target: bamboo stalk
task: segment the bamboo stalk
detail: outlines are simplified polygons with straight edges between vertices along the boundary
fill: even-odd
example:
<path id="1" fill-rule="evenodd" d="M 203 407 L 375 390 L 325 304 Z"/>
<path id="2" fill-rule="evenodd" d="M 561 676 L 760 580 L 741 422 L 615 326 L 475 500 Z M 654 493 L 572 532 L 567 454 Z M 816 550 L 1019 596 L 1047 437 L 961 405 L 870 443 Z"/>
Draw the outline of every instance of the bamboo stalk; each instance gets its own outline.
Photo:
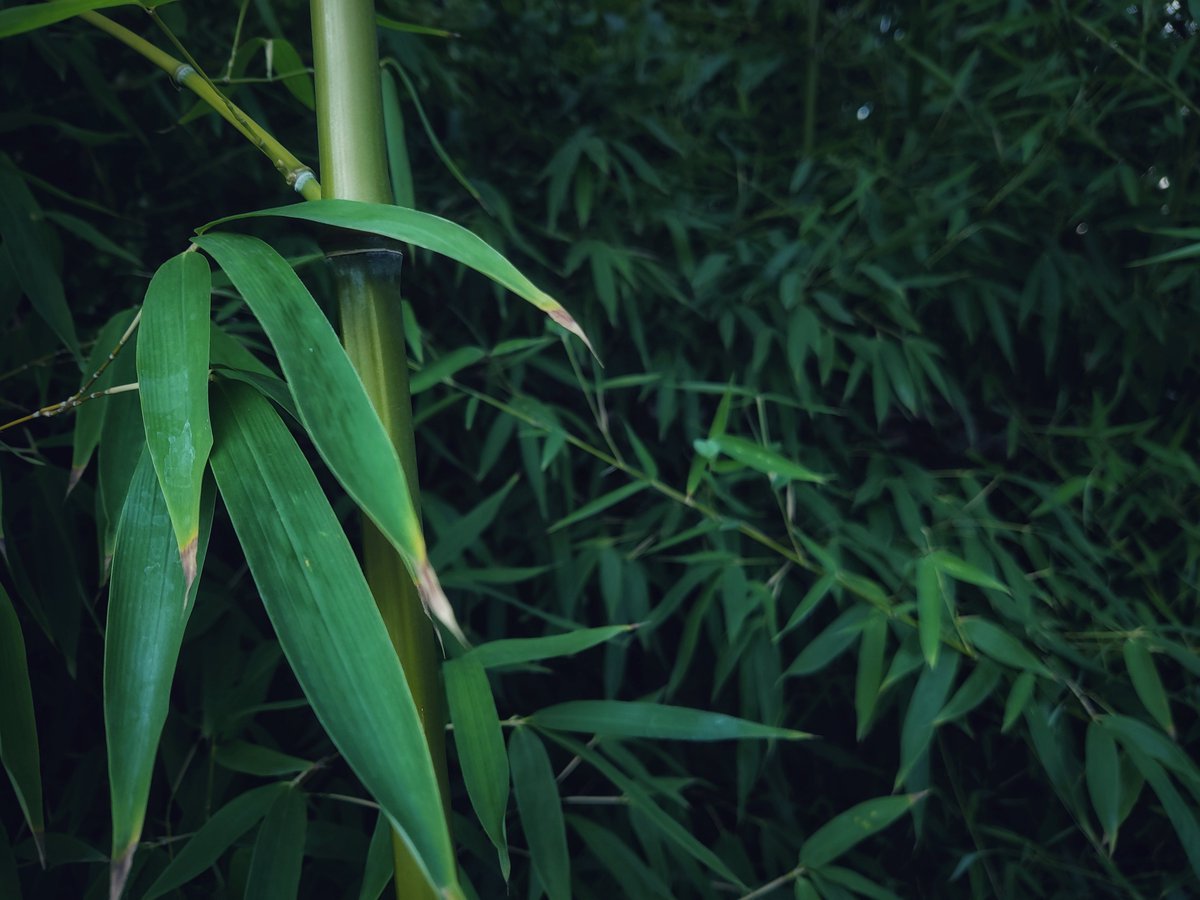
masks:
<path id="1" fill-rule="evenodd" d="M 374 10 L 371 0 L 311 0 L 320 159 L 324 197 L 386 203 L 393 201 L 386 159 Z M 335 265 L 343 342 L 398 453 L 416 500 L 417 476 L 404 334 L 399 293 L 399 253 L 386 247 L 358 245 L 367 252 L 337 255 Z M 403 666 L 418 709 L 444 798 L 448 796 L 444 729 L 445 713 L 438 675 L 435 636 L 408 571 L 388 542 L 368 521 L 363 524 L 364 571 Z M 402 899 L 436 896 L 406 844 L 393 834 L 396 896 Z"/>

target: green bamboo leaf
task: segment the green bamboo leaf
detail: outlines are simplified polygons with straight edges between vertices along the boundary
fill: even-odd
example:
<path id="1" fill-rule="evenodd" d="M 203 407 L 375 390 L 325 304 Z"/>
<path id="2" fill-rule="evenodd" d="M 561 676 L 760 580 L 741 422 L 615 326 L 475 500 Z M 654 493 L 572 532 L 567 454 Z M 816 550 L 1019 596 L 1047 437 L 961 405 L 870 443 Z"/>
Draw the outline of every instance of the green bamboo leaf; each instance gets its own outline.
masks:
<path id="1" fill-rule="evenodd" d="M 278 38 L 266 39 L 264 48 L 267 61 L 268 77 L 276 76 L 281 79 L 286 89 L 302 104 L 310 110 L 315 109 L 315 93 L 313 79 L 293 45 L 286 40 Z"/>
<path id="2" fill-rule="evenodd" d="M 477 541 L 492 524 L 509 493 L 519 480 L 515 474 L 502 488 L 482 502 L 468 513 L 455 519 L 453 527 L 444 536 L 440 535 L 438 541 L 429 553 L 431 564 L 440 569 L 446 563 L 457 561 L 466 549 Z"/>
<path id="3" fill-rule="evenodd" d="M 941 642 L 941 622 L 944 603 L 937 565 L 931 556 L 923 556 L 916 563 L 916 579 L 918 622 L 918 631 L 921 649 L 926 662 L 931 669 L 936 666 Z"/>
<path id="4" fill-rule="evenodd" d="M 456 32 L 417 24 L 398 21 L 381 14 L 376 14 L 375 18 L 378 25 L 385 28 L 402 32 L 446 38 L 459 36 Z"/>
<path id="5" fill-rule="evenodd" d="M 977 567 L 955 556 L 944 551 L 936 551 L 929 555 L 938 570 L 942 573 L 957 580 L 975 585 L 980 587 L 1002 591 L 1007 594 L 1012 593 L 1008 587 Z"/>
<path id="6" fill-rule="evenodd" d="M 416 206 L 411 168 L 407 146 L 402 110 L 394 76 L 386 66 L 380 71 L 386 148 L 394 201 L 398 206 L 411 208 Z"/>
<path id="7" fill-rule="evenodd" d="M 364 868 L 363 881 L 357 900 L 378 900 L 392 878 L 394 871 L 392 855 L 392 830 L 385 813 L 378 817 L 369 845 L 366 862 Z"/>
<path id="8" fill-rule="evenodd" d="M 413 374 L 410 384 L 411 395 L 417 395 L 450 378 L 458 372 L 486 358 L 487 352 L 477 347 L 462 347 L 448 353 Z"/>
<path id="9" fill-rule="evenodd" d="M 1124 642 L 1123 651 L 1126 666 L 1135 690 L 1146 709 L 1159 725 L 1174 739 L 1176 733 L 1168 698 L 1148 648 L 1144 642 L 1136 639 L 1129 639 Z"/>
<path id="10" fill-rule="evenodd" d="M 521 638 L 498 640 L 475 647 L 459 658 L 472 660 L 485 668 L 518 665 L 559 657 L 572 655 L 609 641 L 618 636 L 635 630 L 635 625 L 617 625 L 571 631 L 566 633 L 535 638 Z"/>
<path id="11" fill-rule="evenodd" d="M 900 900 L 899 896 L 893 892 L 886 889 L 855 871 L 841 867 L 828 865 L 822 867 L 815 877 L 819 882 L 831 883 L 847 888 L 857 894 L 875 900 Z"/>
<path id="12" fill-rule="evenodd" d="M 497 850 L 503 879 L 508 882 L 510 867 L 505 821 L 509 794 L 510 772 L 500 721 L 486 673 L 482 665 L 469 654 L 461 658 L 447 661 L 443 666 L 451 722 L 464 782 L 473 807 L 485 831 Z"/>
<path id="13" fill-rule="evenodd" d="M 1049 669 L 1043 664 L 1019 641 L 994 623 L 978 617 L 967 617 L 960 620 L 960 629 L 965 638 L 981 652 L 1004 665 L 1023 670 L 1048 678 L 1054 677 Z"/>
<path id="14" fill-rule="evenodd" d="M 136 353 L 136 362 L 141 406 L 148 447 L 167 505 L 185 575 L 184 594 L 196 577 L 201 485 L 212 441 L 208 407 L 209 317 L 211 275 L 207 260 L 196 252 L 185 252 L 165 262 L 154 275 L 145 295 Z"/>
<path id="15" fill-rule="evenodd" d="M 799 875 L 795 880 L 794 885 L 794 897 L 798 900 L 821 900 L 821 896 L 808 878 L 803 875 Z"/>
<path id="16" fill-rule="evenodd" d="M 703 454 L 701 446 L 709 446 L 750 468 L 771 476 L 777 476 L 785 481 L 798 481 L 822 484 L 827 483 L 831 476 L 819 474 L 761 445 L 745 439 L 726 434 L 719 434 L 708 437 L 704 442 L 697 441 L 696 449 Z"/>
<path id="17" fill-rule="evenodd" d="M 24 818 L 36 840 L 41 854 L 41 837 L 44 831 L 44 818 L 40 764 L 40 754 L 26 650 L 22 629 L 11 600 L 4 588 L 0 585 L 0 695 L 5 699 L 0 705 L 0 756 L 13 787 Z"/>
<path id="18" fill-rule="evenodd" d="M 215 441 L 210 463 L 248 563 L 282 647 L 312 708 L 346 761 L 388 815 L 434 884 L 448 897 L 461 897 L 438 786 L 416 706 L 383 622 L 350 545 L 300 449 L 269 403 L 243 384 L 219 383 L 213 418 Z"/>
<path id="19" fill-rule="evenodd" d="M 642 814 L 650 826 L 689 855 L 734 885 L 744 888 L 744 884 L 722 859 L 701 843 L 681 824 L 662 810 L 639 784 L 594 750 L 578 742 L 549 731 L 548 737 L 595 768 L 624 794 L 630 804 Z"/>
<path id="20" fill-rule="evenodd" d="M 859 636 L 872 614 L 872 608 L 862 605 L 855 605 L 843 612 L 823 631 L 806 646 L 783 674 L 784 677 L 809 675 L 821 670 L 848 649 Z"/>
<path id="21" fill-rule="evenodd" d="M 574 512 L 557 521 L 547 529 L 548 535 L 578 522 L 586 520 L 609 508 L 619 502 L 645 489 L 649 486 L 647 482 L 634 482 L 623 486 L 588 503 Z"/>
<path id="22" fill-rule="evenodd" d="M 230 846 L 264 817 L 277 799 L 291 789 L 287 783 L 282 782 L 258 787 L 240 795 L 220 809 L 193 835 L 151 885 L 141 900 L 154 900 L 182 886 L 212 866 Z"/>
<path id="23" fill-rule="evenodd" d="M 864 628 L 860 644 L 855 685 L 856 740 L 861 741 L 868 731 L 879 696 L 883 673 L 883 662 L 888 632 L 888 618 L 878 613 L 873 615 Z"/>
<path id="24" fill-rule="evenodd" d="M 1200 243 L 1194 243 L 1159 254 L 1131 262 L 1127 264 L 1130 268 L 1148 266 L 1168 262 L 1173 262 L 1186 259 L 1190 259 L 1200 256 Z"/>
<path id="25" fill-rule="evenodd" d="M 202 234 L 211 228 L 235 220 L 260 216 L 281 216 L 376 234 L 437 252 L 478 271 L 532 304 L 560 325 L 578 336 L 594 354 L 590 341 L 571 315 L 552 297 L 539 289 L 502 255 L 476 235 L 461 226 L 440 217 L 400 207 L 346 200 L 327 199 L 231 216 L 209 223 L 197 231 Z"/>
<path id="26" fill-rule="evenodd" d="M 863 802 L 836 816 L 820 828 L 803 843 L 799 859 L 801 865 L 815 869 L 831 863 L 868 837 L 887 827 L 926 796 L 926 791 L 899 796 L 882 797 Z"/>
<path id="27" fill-rule="evenodd" d="M 626 896 L 637 897 L 658 897 L 664 900 L 674 900 L 675 896 L 667 884 L 629 845 L 610 830 L 582 817 L 567 815 L 566 820 L 571 829 L 579 835 L 593 856 L 599 860 L 622 887 Z"/>
<path id="28" fill-rule="evenodd" d="M 229 770 L 262 777 L 277 777 L 299 773 L 312 768 L 313 762 L 271 748 L 242 741 L 232 741 L 217 746 L 212 757 L 215 763 Z"/>
<path id="29" fill-rule="evenodd" d="M 298 788 L 290 786 L 275 799 L 261 825 L 254 847 L 245 888 L 245 896 L 257 900 L 293 900 L 298 896 L 307 824 L 304 793 Z"/>
<path id="30" fill-rule="evenodd" d="M 837 582 L 836 574 L 828 573 L 820 578 L 812 585 L 790 617 L 785 625 L 776 636 L 774 640 L 778 642 L 783 636 L 805 621 L 818 607 L 822 600 L 826 597 Z"/>
<path id="31" fill-rule="evenodd" d="M 895 782 L 896 787 L 903 784 L 928 748 L 934 733 L 938 716 L 945 704 L 956 675 L 961 657 L 956 653 L 948 650 L 941 657 L 936 668 L 924 668 L 909 701 L 900 736 L 900 763 Z"/>
<path id="32" fill-rule="evenodd" d="M 935 727 L 954 721 L 968 714 L 987 699 L 1000 681 L 1001 671 L 998 667 L 987 660 L 980 660 L 968 677 L 937 716 L 934 722 Z"/>
<path id="33" fill-rule="evenodd" d="M 127 5 L 135 5 L 136 0 L 54 0 L 50 2 L 14 7 L 0 11 L 0 39 L 44 27 L 77 15 L 81 12 Z"/>
<path id="34" fill-rule="evenodd" d="M 83 474 L 99 442 L 105 413 L 109 406 L 109 402 L 88 402 L 78 407 L 73 435 L 72 461 L 68 490 L 73 489 Z M 94 348 L 85 365 L 85 373 L 94 373 L 109 359 L 129 325 L 135 313 L 135 309 L 126 309 L 114 315 L 103 327 L 98 334 Z M 109 365 L 92 386 L 93 391 L 105 390 L 114 384 L 115 366 Z"/>
<path id="35" fill-rule="evenodd" d="M 1033 693 L 1036 683 L 1036 677 L 1033 672 L 1025 671 L 1018 675 L 1014 681 L 1005 704 L 1001 733 L 1007 733 L 1019 718 L 1026 705 Z"/>
<path id="36" fill-rule="evenodd" d="M 803 732 L 761 724 L 713 712 L 647 702 L 595 700 L 569 701 L 543 709 L 529 716 L 529 721 L 544 729 L 591 733 L 605 736 L 698 741 L 735 740 L 758 738 L 804 739 L 814 736 Z"/>
<path id="37" fill-rule="evenodd" d="M 360 380 L 327 319 L 291 267 L 271 247 L 256 238 L 229 234 L 214 234 L 194 239 L 196 244 L 213 256 L 241 293 L 269 337 L 290 386 L 300 417 L 316 448 L 342 486 L 396 548 L 417 585 L 426 609 L 465 645 L 465 639 L 427 557 L 426 548 L 413 498 L 396 452 Z"/>
<path id="38" fill-rule="evenodd" d="M 1108 845 L 1110 855 L 1115 849 L 1120 817 L 1121 771 L 1115 740 L 1099 723 L 1091 722 L 1087 728 L 1085 750 L 1085 775 L 1088 791 Z"/>
<path id="39" fill-rule="evenodd" d="M 36 311 L 70 351 L 82 370 L 83 362 L 70 308 L 67 302 L 61 280 L 47 251 L 50 235 L 40 208 L 22 177 L 15 170 L 0 164 L 0 234 L 11 266 L 23 293 L 27 296 Z M 56 3 L 46 3 L 33 7 L 21 7 L 0 11 L 0 37 L 6 36 L 5 25 L 18 17 L 25 20 L 41 11 L 49 10 Z M 43 22 L 19 30 L 39 27 Z M 76 14 L 71 12 L 59 18 Z M 6 34 L 14 34 L 20 31 L 10 31 Z"/>
<path id="40" fill-rule="evenodd" d="M 45 214 L 47 219 L 99 250 L 121 259 L 138 269 L 144 267 L 141 259 L 113 241 L 88 222 L 73 215 L 55 210 L 47 210 Z"/>
<path id="41" fill-rule="evenodd" d="M 1200 825 L 1193 810 L 1179 794 L 1164 770 L 1157 762 L 1135 749 L 1127 748 L 1135 764 L 1149 783 L 1162 804 L 1182 845 L 1195 877 L 1200 878 Z"/>
<path id="42" fill-rule="evenodd" d="M 523 727 L 515 729 L 509 740 L 509 751 L 515 797 L 533 866 L 550 900 L 571 900 L 570 866 L 562 808 L 554 773 L 544 746 L 532 729 Z"/>
<path id="43" fill-rule="evenodd" d="M 185 628 L 195 602 L 198 578 L 187 587 L 169 515 L 148 451 L 143 451 L 129 485 L 116 534 L 105 636 L 103 687 L 113 834 L 113 885 L 124 885 L 142 829 L 160 735 L 167 716 L 171 687 Z M 215 499 L 212 489 L 205 491 L 198 540 L 198 564 L 202 566 Z"/>
<path id="44" fill-rule="evenodd" d="M 1130 752 L 1137 751 L 1168 767 L 1185 783 L 1193 794 L 1200 800 L 1200 769 L 1190 755 L 1158 730 L 1137 719 L 1119 715 L 1109 715 L 1097 720 L 1120 741 Z"/>

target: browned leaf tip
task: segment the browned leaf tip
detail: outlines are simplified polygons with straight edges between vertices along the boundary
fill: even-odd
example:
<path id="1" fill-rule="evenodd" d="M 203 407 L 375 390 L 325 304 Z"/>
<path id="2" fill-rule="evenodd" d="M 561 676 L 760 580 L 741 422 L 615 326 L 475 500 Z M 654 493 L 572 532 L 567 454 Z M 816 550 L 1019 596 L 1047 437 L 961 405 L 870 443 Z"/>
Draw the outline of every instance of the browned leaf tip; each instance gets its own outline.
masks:
<path id="1" fill-rule="evenodd" d="M 110 866 L 110 900 L 119 900 L 123 892 L 124 887 L 130 873 L 134 852 L 136 848 L 136 840 L 119 856 L 112 860 Z"/>
<path id="2" fill-rule="evenodd" d="M 86 465 L 80 466 L 72 466 L 70 470 L 67 488 L 64 498 L 69 496 L 81 479 L 83 474 L 86 469 Z"/>
<path id="3" fill-rule="evenodd" d="M 194 537 L 180 549 L 180 557 L 185 579 L 183 602 L 185 607 L 193 584 L 197 576 L 198 537 Z"/>
<path id="4" fill-rule="evenodd" d="M 426 560 L 419 563 L 417 567 L 417 589 L 427 615 L 439 622 L 457 639 L 464 648 L 471 647 L 457 620 L 455 614 L 431 564 Z"/>
<path id="5" fill-rule="evenodd" d="M 603 364 L 586 334 L 573 317 L 562 307 L 549 310 L 548 314 L 552 320 L 580 338 L 602 369 Z"/>

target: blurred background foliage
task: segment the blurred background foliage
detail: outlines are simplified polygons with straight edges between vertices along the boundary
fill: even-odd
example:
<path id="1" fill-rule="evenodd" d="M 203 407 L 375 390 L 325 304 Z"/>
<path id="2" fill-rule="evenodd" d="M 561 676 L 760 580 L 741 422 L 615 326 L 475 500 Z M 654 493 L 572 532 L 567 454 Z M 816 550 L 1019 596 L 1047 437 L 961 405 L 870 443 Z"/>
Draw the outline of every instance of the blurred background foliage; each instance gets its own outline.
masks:
<path id="1" fill-rule="evenodd" d="M 596 343 L 603 369 L 481 278 L 418 251 L 404 264 L 423 498 L 434 560 L 468 630 L 481 641 L 623 622 L 644 623 L 633 635 L 568 659 L 493 676 L 500 717 L 524 716 L 565 699 L 646 699 L 709 709 L 820 735 L 800 744 L 599 741 L 592 753 L 631 780 L 639 795 L 547 740 L 564 799 L 575 896 L 733 897 L 777 879 L 776 896 L 1190 897 L 1200 870 L 1197 643 L 1199 335 L 1196 4 L 1001 0 L 942 2 L 385 2 L 385 15 L 454 32 L 447 38 L 381 28 L 381 53 L 399 69 L 392 135 L 403 134 L 414 206 L 472 227 L 566 303 Z M 139 59 L 76 20 L 4 43 L 1 124 L 5 186 L 24 185 L 38 238 L 53 245 L 82 352 L 107 353 L 104 325 L 139 302 L 149 273 L 206 220 L 287 201 L 285 189 L 255 151 Z M 3 435 L 4 585 L 14 598 L 30 656 L 46 790 L 49 870 L 42 872 L 15 802 L 4 801 L 0 878 L 18 878 L 29 896 L 103 895 L 107 816 L 99 693 L 108 523 L 102 485 L 137 417 L 135 398 L 102 399 L 105 412 L 35 424 Z M 139 897 L 188 835 L 240 793 L 332 752 L 282 659 L 221 514 L 183 651 L 133 894 Z M 303 159 L 316 162 L 309 79 L 288 60 L 310 61 L 302 2 L 168 3 L 159 14 L 215 79 L 230 73 L 234 98 Z M 7 233 L 0 272 L 5 417 L 65 398 L 78 387 L 78 366 L 20 294 Z M 361 790 L 335 759 L 311 777 L 303 896 L 357 896 L 375 813 L 335 798 Z M 931 792 L 912 813 L 823 872 L 798 872 L 799 846 L 838 811 L 897 789 Z M 495 856 L 457 780 L 452 796 L 461 863 L 480 897 L 505 895 Z M 256 819 L 225 829 L 230 852 L 178 896 L 242 896 Z M 214 321 L 257 352 L 266 346 L 238 298 L 217 282 Z M 648 798 L 713 850 L 744 886 L 707 869 L 643 806 Z M 542 893 L 514 820 L 512 895 Z M 99 455 L 63 502 L 83 429 L 95 430 Z M 300 258 L 317 244 L 299 225 L 275 244 Z M 329 285 L 319 264 L 300 269 L 312 283 Z"/>

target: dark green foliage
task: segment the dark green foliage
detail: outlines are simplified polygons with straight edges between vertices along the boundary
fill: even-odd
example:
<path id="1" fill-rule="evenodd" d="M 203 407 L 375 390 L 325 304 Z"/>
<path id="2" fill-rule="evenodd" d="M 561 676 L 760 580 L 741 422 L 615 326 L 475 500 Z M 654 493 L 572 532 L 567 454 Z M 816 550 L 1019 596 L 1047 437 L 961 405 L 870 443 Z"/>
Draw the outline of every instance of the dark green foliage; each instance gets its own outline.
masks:
<path id="1" fill-rule="evenodd" d="M 418 250 L 402 276 L 427 377 L 415 399 L 424 524 L 443 585 L 474 644 L 636 622 L 638 630 L 578 642 L 576 656 L 526 655 L 489 673 L 501 721 L 574 700 L 646 701 L 712 711 L 820 737 L 810 741 L 684 742 L 570 735 L 532 720 L 507 740 L 548 755 L 561 795 L 574 896 L 725 897 L 780 879 L 775 894 L 958 897 L 1185 897 L 1198 872 L 1200 449 L 1200 304 L 1196 5 L 979 0 L 938 3 L 453 2 L 380 5 L 383 13 L 460 33 L 456 40 L 381 30 L 381 49 L 410 75 L 442 149 L 423 135 L 412 99 L 399 90 L 415 206 L 465 225 L 492 243 L 577 316 L 605 364 L 489 281 Z M 140 300 L 148 274 L 99 238 L 157 268 L 205 221 L 289 201 L 273 170 L 212 114 L 177 127 L 194 102 L 118 45 L 72 20 L 3 43 L 4 170 L 47 214 L 34 233 L 0 245 L 5 419 L 65 398 L 79 387 L 70 333 L 85 351 L 111 318 Z M 108 398 L 97 460 L 65 502 L 74 422 L 65 416 L 0 434 L 6 564 L 0 571 L 24 629 L 39 732 L 49 867 L 44 873 L 12 792 L 0 810 L 26 896 L 103 895 L 108 813 L 99 690 L 108 534 L 132 469 L 116 460 L 134 443 L 126 395 Z M 178 841 L 238 802 L 236 828 L 174 896 L 239 897 L 252 871 L 257 825 L 280 793 L 237 799 L 275 778 L 229 763 L 251 746 L 315 761 L 334 753 L 279 651 L 224 514 L 219 513 L 182 651 L 131 893 L 139 897 L 181 853 Z M 357 897 L 376 812 L 337 800 L 364 791 L 341 759 L 305 777 L 307 824 L 301 896 Z M 819 869 L 798 870 L 806 839 L 862 802 L 929 791 L 908 813 Z M 296 78 L 235 88 L 236 101 L 308 162 L 317 154 Z M 479 897 L 504 896 L 499 864 L 453 761 L 451 795 L 459 861 Z M 238 7 L 184 2 L 161 10 L 211 75 L 224 72 Z M 308 61 L 303 3 L 251 3 L 243 37 L 288 38 Z M 223 275 L 214 273 L 214 321 L 274 367 L 265 338 Z M 22 296 L 26 279 L 6 255 L 35 239 L 37 278 L 63 285 L 74 329 Z M 538 879 L 515 802 L 507 805 L 514 897 Z M 298 222 L 253 224 L 293 261 L 315 251 L 317 232 Z M 320 263 L 298 268 L 319 301 L 331 295 Z M 463 170 L 480 203 L 440 161 L 443 151 Z"/>

